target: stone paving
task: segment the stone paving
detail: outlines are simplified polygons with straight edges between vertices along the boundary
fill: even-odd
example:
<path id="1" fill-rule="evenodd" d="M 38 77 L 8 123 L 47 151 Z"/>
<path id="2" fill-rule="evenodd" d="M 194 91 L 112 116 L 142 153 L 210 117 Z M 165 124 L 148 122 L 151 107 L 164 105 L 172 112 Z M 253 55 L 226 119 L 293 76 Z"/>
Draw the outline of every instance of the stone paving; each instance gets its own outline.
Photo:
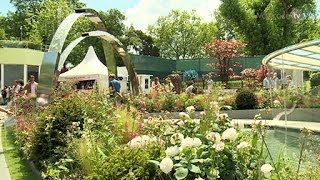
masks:
<path id="1" fill-rule="evenodd" d="M 8 167 L 6 163 L 4 153 L 5 155 L 5 153 L 2 147 L 2 143 L 1 138 L 0 138 L 0 179 L 3 180 L 11 180 L 11 179 Z M 3 126 L 3 122 L 7 117 L 5 113 L 1 112 L 0 113 L 0 137 L 1 137 L 1 127 Z"/>
<path id="2" fill-rule="evenodd" d="M 262 123 L 272 127 L 278 127 L 283 128 L 287 127 L 289 129 L 295 129 L 299 130 L 303 128 L 306 128 L 316 132 L 320 133 L 320 123 L 315 122 L 297 121 L 289 121 L 285 122 L 284 120 L 259 120 L 263 122 Z M 240 123 L 244 123 L 245 125 L 249 125 L 253 123 L 254 121 L 255 120 L 243 119 L 234 119 L 233 122 Z"/>

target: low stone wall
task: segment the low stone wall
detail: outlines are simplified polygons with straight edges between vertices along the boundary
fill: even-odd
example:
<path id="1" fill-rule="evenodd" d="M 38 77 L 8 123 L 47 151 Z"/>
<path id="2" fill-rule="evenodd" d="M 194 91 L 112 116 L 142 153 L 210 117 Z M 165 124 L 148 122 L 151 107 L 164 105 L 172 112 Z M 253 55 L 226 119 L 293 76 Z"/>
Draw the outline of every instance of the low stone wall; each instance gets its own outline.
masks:
<path id="1" fill-rule="evenodd" d="M 268 119 L 270 120 L 277 116 L 280 113 L 284 114 L 280 117 L 280 120 L 285 120 L 284 109 L 273 109 L 268 112 L 266 110 L 258 109 L 251 109 L 249 110 L 237 110 L 221 111 L 221 113 L 226 113 L 233 119 L 253 119 L 257 114 L 261 114 L 261 118 L 264 119 Z M 291 113 L 287 115 L 287 120 L 292 121 L 299 121 L 316 122 L 320 122 L 320 109 L 318 108 L 295 108 Z M 152 117 L 166 116 L 166 117 L 174 119 L 178 119 L 179 117 L 179 112 L 173 112 L 171 113 L 149 113 L 145 115 L 145 118 Z M 192 118 L 199 118 L 200 116 L 200 112 L 195 112 Z M 290 110 L 287 110 L 288 114 Z"/>

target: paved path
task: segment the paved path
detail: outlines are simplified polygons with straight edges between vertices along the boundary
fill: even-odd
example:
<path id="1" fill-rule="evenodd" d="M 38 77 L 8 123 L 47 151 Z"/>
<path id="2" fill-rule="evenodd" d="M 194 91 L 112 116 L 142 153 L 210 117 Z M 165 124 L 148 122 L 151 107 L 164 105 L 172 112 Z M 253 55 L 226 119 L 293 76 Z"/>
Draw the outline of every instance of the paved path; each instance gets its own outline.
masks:
<path id="1" fill-rule="evenodd" d="M 3 180 L 11 180 L 11 179 L 8 167 L 6 163 L 4 154 L 5 152 L 3 151 L 1 137 L 1 131 L 3 123 L 3 119 L 4 121 L 6 117 L 5 113 L 0 112 L 0 179 Z"/>
<path id="2" fill-rule="evenodd" d="M 320 133 L 320 123 L 315 122 L 297 121 L 289 121 L 285 122 L 284 120 L 259 120 L 264 124 L 268 125 L 268 126 L 285 128 L 286 127 L 292 129 L 299 129 L 306 128 Z M 235 119 L 232 121 L 237 122 L 241 122 L 248 125 L 248 124 L 252 124 L 254 121 L 255 120 L 239 119 Z"/>

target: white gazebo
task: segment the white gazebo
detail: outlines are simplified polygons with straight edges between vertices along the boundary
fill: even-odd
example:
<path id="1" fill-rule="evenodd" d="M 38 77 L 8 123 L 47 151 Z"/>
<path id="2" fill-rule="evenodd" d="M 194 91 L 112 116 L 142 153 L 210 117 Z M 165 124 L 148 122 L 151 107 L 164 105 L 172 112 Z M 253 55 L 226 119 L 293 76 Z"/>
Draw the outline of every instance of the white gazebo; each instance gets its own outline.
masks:
<path id="1" fill-rule="evenodd" d="M 59 77 L 58 81 L 63 81 L 76 82 L 90 80 L 95 80 L 98 86 L 99 90 L 102 90 L 108 88 L 108 70 L 106 66 L 99 60 L 92 46 L 90 46 L 85 57 L 80 64 L 68 71 L 59 75 Z"/>
<path id="2" fill-rule="evenodd" d="M 316 40 L 301 43 L 290 46 L 284 48 L 269 54 L 262 61 L 263 64 L 268 65 L 276 69 L 280 69 L 287 74 L 291 74 L 294 82 L 297 86 L 303 86 L 303 71 L 320 71 L 320 39 L 314 39 Z"/>

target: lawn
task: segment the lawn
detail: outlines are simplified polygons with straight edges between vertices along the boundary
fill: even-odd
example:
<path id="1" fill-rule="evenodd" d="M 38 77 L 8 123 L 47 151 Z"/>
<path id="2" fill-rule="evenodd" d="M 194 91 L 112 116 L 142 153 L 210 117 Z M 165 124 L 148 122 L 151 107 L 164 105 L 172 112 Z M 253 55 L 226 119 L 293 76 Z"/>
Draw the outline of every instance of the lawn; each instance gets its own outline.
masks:
<path id="1" fill-rule="evenodd" d="M 34 173 L 33 172 L 28 162 L 24 159 L 23 159 L 21 154 L 17 148 L 14 143 L 15 140 L 13 131 L 12 127 L 7 128 L 1 127 L 2 129 L 1 137 L 2 139 L 2 144 L 5 156 L 6 162 L 9 168 L 10 174 L 12 180 L 34 180 L 41 179 Z"/>

